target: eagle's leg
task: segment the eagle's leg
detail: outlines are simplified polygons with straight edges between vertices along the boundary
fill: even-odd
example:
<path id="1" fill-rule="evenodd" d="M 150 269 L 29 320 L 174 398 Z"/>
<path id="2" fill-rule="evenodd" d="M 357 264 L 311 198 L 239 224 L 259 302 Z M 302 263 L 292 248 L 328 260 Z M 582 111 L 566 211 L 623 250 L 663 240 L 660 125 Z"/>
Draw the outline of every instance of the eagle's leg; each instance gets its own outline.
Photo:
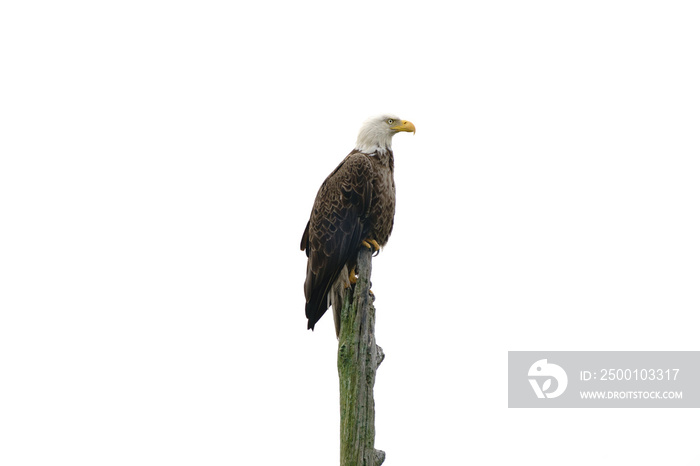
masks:
<path id="1" fill-rule="evenodd" d="M 361 245 L 368 248 L 369 249 L 375 253 L 374 255 L 378 254 L 380 247 L 376 240 L 367 238 L 363 241 L 362 241 Z"/>

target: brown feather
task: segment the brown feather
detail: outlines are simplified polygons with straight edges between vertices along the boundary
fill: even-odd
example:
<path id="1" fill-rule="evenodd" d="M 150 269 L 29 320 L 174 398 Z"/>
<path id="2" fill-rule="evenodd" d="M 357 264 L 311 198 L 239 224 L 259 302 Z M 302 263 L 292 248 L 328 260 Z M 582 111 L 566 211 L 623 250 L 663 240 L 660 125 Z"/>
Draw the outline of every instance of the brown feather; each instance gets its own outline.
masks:
<path id="1" fill-rule="evenodd" d="M 306 251 L 308 259 L 306 280 L 304 287 L 308 328 L 312 329 L 331 304 L 327 297 L 333 288 L 334 307 L 337 307 L 345 284 L 337 281 L 347 281 L 347 270 L 353 268 L 361 242 L 368 238 L 376 240 L 381 246 L 385 245 L 392 231 L 395 206 L 395 189 L 393 175 L 393 155 L 391 150 L 368 155 L 354 149 L 326 179 L 318 191 L 310 218 L 301 240 L 301 249 Z M 336 322 L 336 333 L 340 323 Z M 334 313 L 339 313 L 339 309 L 334 309 Z"/>

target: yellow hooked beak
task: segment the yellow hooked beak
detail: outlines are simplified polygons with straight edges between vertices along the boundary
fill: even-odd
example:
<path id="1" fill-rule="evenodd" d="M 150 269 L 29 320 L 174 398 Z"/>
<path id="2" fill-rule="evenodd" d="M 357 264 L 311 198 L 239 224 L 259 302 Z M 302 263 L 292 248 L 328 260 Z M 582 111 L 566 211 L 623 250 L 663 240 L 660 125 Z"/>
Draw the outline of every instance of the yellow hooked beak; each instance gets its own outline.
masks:
<path id="1" fill-rule="evenodd" d="M 394 126 L 391 127 L 391 129 L 400 132 L 412 132 L 415 134 L 416 129 L 414 125 L 410 121 L 404 120 L 398 124 Z"/>

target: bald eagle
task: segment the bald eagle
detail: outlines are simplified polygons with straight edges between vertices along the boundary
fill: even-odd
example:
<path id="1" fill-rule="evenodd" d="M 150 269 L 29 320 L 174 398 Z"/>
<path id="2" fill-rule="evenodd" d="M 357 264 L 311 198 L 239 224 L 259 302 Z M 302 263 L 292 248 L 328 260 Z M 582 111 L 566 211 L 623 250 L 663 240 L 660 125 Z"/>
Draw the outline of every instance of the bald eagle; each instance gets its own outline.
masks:
<path id="1" fill-rule="evenodd" d="M 304 286 L 308 329 L 312 329 L 332 304 L 336 333 L 338 337 L 340 329 L 340 310 L 345 289 L 356 281 L 355 268 L 359 248 L 366 247 L 376 252 L 386 244 L 393 228 L 395 205 L 394 162 L 391 144 L 393 136 L 399 132 L 416 132 L 412 123 L 392 115 L 384 115 L 367 120 L 360 129 L 355 147 L 325 180 L 318 191 L 311 214 L 301 240 L 301 249 L 308 257 L 306 279 Z"/>

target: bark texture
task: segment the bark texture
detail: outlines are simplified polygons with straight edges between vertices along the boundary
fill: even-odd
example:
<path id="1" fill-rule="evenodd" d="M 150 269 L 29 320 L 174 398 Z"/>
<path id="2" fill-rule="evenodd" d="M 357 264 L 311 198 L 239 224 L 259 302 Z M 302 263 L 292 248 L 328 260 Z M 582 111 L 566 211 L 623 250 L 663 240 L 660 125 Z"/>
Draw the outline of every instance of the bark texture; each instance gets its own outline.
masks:
<path id="1" fill-rule="evenodd" d="M 353 293 L 346 293 L 341 313 L 341 323 L 338 353 L 338 367 L 340 386 L 340 419 L 341 423 L 340 466 L 379 466 L 384 462 L 385 452 L 374 449 L 375 429 L 375 415 L 373 390 L 377 368 L 384 358 L 384 353 L 375 343 L 374 329 L 375 317 L 374 299 L 370 292 L 371 260 L 371 251 L 366 248 L 360 248 L 357 265 L 358 280 L 354 287 Z"/>

